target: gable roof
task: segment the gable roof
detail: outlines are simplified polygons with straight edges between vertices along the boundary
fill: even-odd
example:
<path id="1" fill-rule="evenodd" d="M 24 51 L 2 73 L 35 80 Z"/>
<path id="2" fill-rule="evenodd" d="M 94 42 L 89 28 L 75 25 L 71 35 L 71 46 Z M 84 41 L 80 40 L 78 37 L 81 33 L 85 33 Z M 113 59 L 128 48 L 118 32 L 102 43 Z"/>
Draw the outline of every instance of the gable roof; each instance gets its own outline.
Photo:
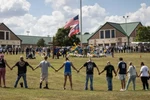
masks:
<path id="1" fill-rule="evenodd" d="M 82 43 L 88 43 L 88 38 L 93 34 L 83 34 L 82 37 Z M 81 40 L 81 35 L 76 35 L 80 40 Z"/>
<path id="2" fill-rule="evenodd" d="M 15 35 L 20 41 L 22 41 L 14 32 L 7 27 L 4 23 L 0 23 L 0 26 L 3 25 L 10 31 L 11 31 L 11 33 Z"/>
<path id="3" fill-rule="evenodd" d="M 105 24 L 97 29 L 91 37 L 90 36 L 88 40 L 94 35 L 101 29 L 104 27 L 102 26 L 106 26 L 104 25 L 108 24 L 110 25 L 119 31 L 126 36 L 130 36 L 131 34 L 140 23 L 142 26 L 141 22 L 137 22 L 123 23 L 116 23 L 110 22 L 106 22 Z M 127 31 L 127 32 L 126 33 L 126 31 Z"/>
<path id="4" fill-rule="evenodd" d="M 22 39 L 22 44 L 37 44 L 38 40 L 42 38 L 45 40 L 45 44 L 48 45 L 50 44 L 48 43 L 52 43 L 52 37 L 48 37 L 36 36 L 20 35 L 17 36 Z"/>

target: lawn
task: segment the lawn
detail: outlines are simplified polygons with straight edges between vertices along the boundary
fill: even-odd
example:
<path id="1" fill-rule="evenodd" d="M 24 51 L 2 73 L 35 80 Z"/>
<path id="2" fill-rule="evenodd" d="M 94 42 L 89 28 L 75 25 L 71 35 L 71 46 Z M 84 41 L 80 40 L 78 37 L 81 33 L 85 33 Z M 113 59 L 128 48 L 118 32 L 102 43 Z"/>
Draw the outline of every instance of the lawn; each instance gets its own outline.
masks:
<path id="1" fill-rule="evenodd" d="M 150 91 L 143 91 L 142 88 L 142 84 L 140 78 L 137 78 L 136 83 L 136 91 L 132 91 L 132 84 L 130 84 L 129 89 L 128 91 L 121 92 L 119 91 L 121 86 L 118 77 L 114 77 L 113 80 L 113 91 L 107 91 L 107 86 L 105 76 L 105 72 L 99 76 L 97 71 L 95 68 L 94 75 L 94 91 L 87 90 L 87 91 L 84 90 L 85 78 L 85 68 L 84 68 L 78 73 L 74 70 L 72 70 L 73 84 L 73 90 L 70 90 L 69 82 L 67 80 L 67 85 L 66 90 L 63 90 L 63 80 L 64 78 L 63 73 L 63 69 L 58 72 L 56 72 L 51 68 L 49 68 L 49 88 L 51 89 L 39 89 L 40 72 L 40 68 L 34 71 L 33 71 L 29 68 L 28 67 L 27 76 L 27 80 L 29 89 L 22 88 L 21 89 L 19 83 L 17 88 L 13 88 L 13 86 L 17 76 L 17 67 L 16 67 L 12 70 L 10 70 L 7 66 L 6 79 L 6 84 L 7 88 L 0 88 L 0 100 L 70 100 L 122 100 L 127 100 L 125 99 L 132 100 L 140 100 L 144 99 L 145 100 L 149 100 L 150 98 Z M 102 71 L 107 61 L 109 61 L 114 65 L 115 69 L 117 69 L 118 59 L 119 57 L 123 57 L 125 62 L 129 63 L 131 60 L 137 69 L 138 74 L 139 73 L 140 67 L 140 62 L 143 61 L 150 69 L 150 54 L 148 53 L 123 53 L 121 54 L 117 53 L 116 55 L 115 53 L 115 58 L 112 58 L 111 56 L 99 58 L 92 58 L 92 59 L 97 65 L 101 72 Z M 88 60 L 88 58 L 82 58 L 70 57 L 70 59 L 73 63 L 76 68 L 79 69 L 84 63 L 84 62 Z M 5 58 L 10 66 L 13 66 L 19 59 L 20 55 L 5 55 Z M 60 59 L 52 59 L 50 58 L 48 59 L 55 68 L 58 69 L 62 64 L 65 60 L 64 58 L 60 57 Z M 24 59 L 27 61 L 35 68 L 43 58 L 37 55 L 37 59 Z M 21 78 L 20 82 L 24 81 Z M 44 82 L 43 87 L 45 84 Z"/>

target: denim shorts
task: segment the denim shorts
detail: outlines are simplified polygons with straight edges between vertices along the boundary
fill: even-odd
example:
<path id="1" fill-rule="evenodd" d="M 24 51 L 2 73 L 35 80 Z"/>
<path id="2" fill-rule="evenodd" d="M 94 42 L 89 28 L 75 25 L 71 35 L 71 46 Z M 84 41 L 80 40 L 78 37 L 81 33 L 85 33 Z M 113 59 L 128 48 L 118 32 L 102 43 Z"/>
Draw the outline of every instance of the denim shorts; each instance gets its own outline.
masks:
<path id="1" fill-rule="evenodd" d="M 67 76 L 71 76 L 71 72 L 65 72 L 64 75 Z"/>

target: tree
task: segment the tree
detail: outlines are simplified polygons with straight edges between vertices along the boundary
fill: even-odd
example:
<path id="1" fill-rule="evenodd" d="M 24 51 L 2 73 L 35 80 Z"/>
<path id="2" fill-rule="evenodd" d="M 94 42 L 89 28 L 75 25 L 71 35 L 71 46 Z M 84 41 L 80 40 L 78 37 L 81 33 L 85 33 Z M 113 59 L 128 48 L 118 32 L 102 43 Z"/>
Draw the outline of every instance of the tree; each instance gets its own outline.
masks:
<path id="1" fill-rule="evenodd" d="M 45 45 L 45 40 L 42 38 L 38 40 L 37 45 L 37 46 L 41 47 L 40 46 L 44 47 Z"/>
<path id="2" fill-rule="evenodd" d="M 89 32 L 85 32 L 84 35 L 89 34 L 91 34 Z"/>
<path id="3" fill-rule="evenodd" d="M 137 31 L 136 37 L 136 41 L 139 42 L 150 42 L 150 26 L 145 27 L 147 26 L 141 26 L 143 27 L 139 27 Z"/>
<path id="4" fill-rule="evenodd" d="M 74 42 L 75 43 L 77 44 L 81 41 L 80 40 L 77 36 L 76 38 L 76 35 L 72 36 L 73 37 L 68 37 L 69 31 L 70 33 L 70 28 L 65 29 L 63 28 L 59 28 L 56 34 L 56 36 L 55 41 L 56 45 L 61 46 L 72 46 Z"/>

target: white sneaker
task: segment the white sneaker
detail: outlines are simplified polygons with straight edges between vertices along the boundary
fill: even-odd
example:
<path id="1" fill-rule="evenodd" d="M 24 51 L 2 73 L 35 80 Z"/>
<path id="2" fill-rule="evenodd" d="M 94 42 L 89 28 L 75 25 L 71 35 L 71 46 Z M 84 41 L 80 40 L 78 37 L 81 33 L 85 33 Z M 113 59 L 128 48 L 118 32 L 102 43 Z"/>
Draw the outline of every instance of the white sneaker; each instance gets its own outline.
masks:
<path id="1" fill-rule="evenodd" d="M 124 91 L 124 89 L 120 89 L 120 91 Z"/>

